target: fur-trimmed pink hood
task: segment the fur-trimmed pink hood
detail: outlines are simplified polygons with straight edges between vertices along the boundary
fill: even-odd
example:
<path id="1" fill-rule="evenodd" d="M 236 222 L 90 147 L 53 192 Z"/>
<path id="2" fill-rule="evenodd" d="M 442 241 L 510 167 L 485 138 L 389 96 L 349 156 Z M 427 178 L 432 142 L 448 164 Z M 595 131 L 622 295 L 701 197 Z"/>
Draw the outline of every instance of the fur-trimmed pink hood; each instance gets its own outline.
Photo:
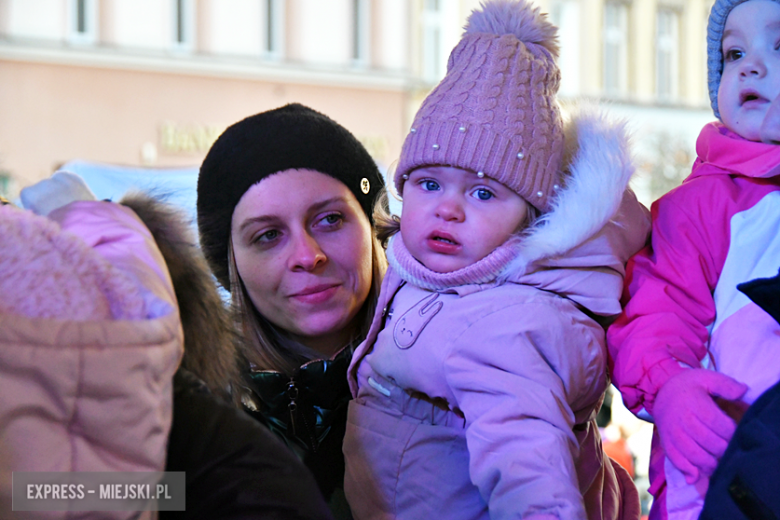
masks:
<path id="1" fill-rule="evenodd" d="M 612 122 L 603 114 L 585 111 L 574 115 L 565 126 L 565 140 L 564 175 L 551 209 L 522 239 L 516 259 L 501 275 L 510 281 L 540 288 L 569 298 L 596 314 L 606 316 L 620 314 L 620 302 L 626 261 L 645 245 L 650 229 L 650 212 L 637 199 L 628 186 L 634 171 L 625 124 Z"/>

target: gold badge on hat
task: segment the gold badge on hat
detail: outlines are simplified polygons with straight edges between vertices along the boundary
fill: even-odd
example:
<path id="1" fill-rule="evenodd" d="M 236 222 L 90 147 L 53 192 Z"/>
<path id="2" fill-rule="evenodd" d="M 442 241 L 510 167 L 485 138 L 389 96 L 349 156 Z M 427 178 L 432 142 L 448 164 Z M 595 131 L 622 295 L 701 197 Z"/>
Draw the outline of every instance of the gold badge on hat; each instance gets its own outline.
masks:
<path id="1" fill-rule="evenodd" d="M 366 178 L 362 178 L 360 186 L 361 190 L 364 194 L 368 194 L 370 190 L 370 183 L 368 179 Z"/>

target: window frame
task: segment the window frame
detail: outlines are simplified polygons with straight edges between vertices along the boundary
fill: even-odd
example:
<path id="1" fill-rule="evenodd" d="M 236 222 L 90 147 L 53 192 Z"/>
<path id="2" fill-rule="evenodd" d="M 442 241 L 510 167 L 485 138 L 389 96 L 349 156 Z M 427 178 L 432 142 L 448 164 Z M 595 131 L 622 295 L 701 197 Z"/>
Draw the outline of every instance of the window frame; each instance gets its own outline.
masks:
<path id="1" fill-rule="evenodd" d="M 606 96 L 622 98 L 628 96 L 628 85 L 629 69 L 628 55 L 629 39 L 628 34 L 629 12 L 630 5 L 624 2 L 616 1 L 609 1 L 604 4 L 604 14 L 603 21 L 604 27 L 603 36 L 604 40 L 603 49 L 603 63 L 602 74 L 603 90 Z M 617 22 L 614 26 L 610 26 L 610 9 L 617 9 L 615 18 Z M 609 67 L 614 64 L 614 71 Z"/>
<path id="2" fill-rule="evenodd" d="M 655 58 L 655 87 L 656 97 L 661 101 L 673 101 L 679 98 L 680 80 L 680 13 L 675 9 L 660 5 L 656 13 L 656 26 L 655 43 L 656 47 Z M 662 35 L 663 26 L 662 21 L 665 17 L 669 20 L 669 31 Z M 667 70 L 662 70 L 664 62 Z"/>
<path id="3" fill-rule="evenodd" d="M 67 39 L 69 43 L 79 45 L 92 45 L 97 42 L 98 6 L 97 0 L 71 0 L 68 4 L 68 32 Z"/>

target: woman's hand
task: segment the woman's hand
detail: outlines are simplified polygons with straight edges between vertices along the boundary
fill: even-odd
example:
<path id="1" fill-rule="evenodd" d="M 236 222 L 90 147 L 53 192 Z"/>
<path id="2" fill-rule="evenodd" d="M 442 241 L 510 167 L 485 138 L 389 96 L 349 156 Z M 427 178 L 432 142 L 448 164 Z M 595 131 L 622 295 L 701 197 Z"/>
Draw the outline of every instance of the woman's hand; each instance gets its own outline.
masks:
<path id="1" fill-rule="evenodd" d="M 686 481 L 690 484 L 696 481 L 702 475 L 712 475 L 736 428 L 735 422 L 720 409 L 714 398 L 719 397 L 730 401 L 739 399 L 747 390 L 747 386 L 723 374 L 711 370 L 701 369 L 687 369 L 668 380 L 658 392 L 653 410 L 653 415 L 665 453 L 672 463 L 685 475 Z"/>

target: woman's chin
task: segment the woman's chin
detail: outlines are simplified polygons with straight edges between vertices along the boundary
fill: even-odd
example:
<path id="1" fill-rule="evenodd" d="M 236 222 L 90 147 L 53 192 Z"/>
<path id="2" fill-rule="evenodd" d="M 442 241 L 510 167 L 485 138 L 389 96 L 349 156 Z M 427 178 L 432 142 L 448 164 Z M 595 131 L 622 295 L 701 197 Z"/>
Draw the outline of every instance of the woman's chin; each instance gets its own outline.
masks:
<path id="1" fill-rule="evenodd" d="M 354 327 L 350 323 L 353 319 L 343 313 L 335 313 L 331 310 L 312 314 L 298 320 L 295 331 L 291 331 L 299 342 L 322 353 L 333 353 L 345 346 L 352 336 Z"/>

